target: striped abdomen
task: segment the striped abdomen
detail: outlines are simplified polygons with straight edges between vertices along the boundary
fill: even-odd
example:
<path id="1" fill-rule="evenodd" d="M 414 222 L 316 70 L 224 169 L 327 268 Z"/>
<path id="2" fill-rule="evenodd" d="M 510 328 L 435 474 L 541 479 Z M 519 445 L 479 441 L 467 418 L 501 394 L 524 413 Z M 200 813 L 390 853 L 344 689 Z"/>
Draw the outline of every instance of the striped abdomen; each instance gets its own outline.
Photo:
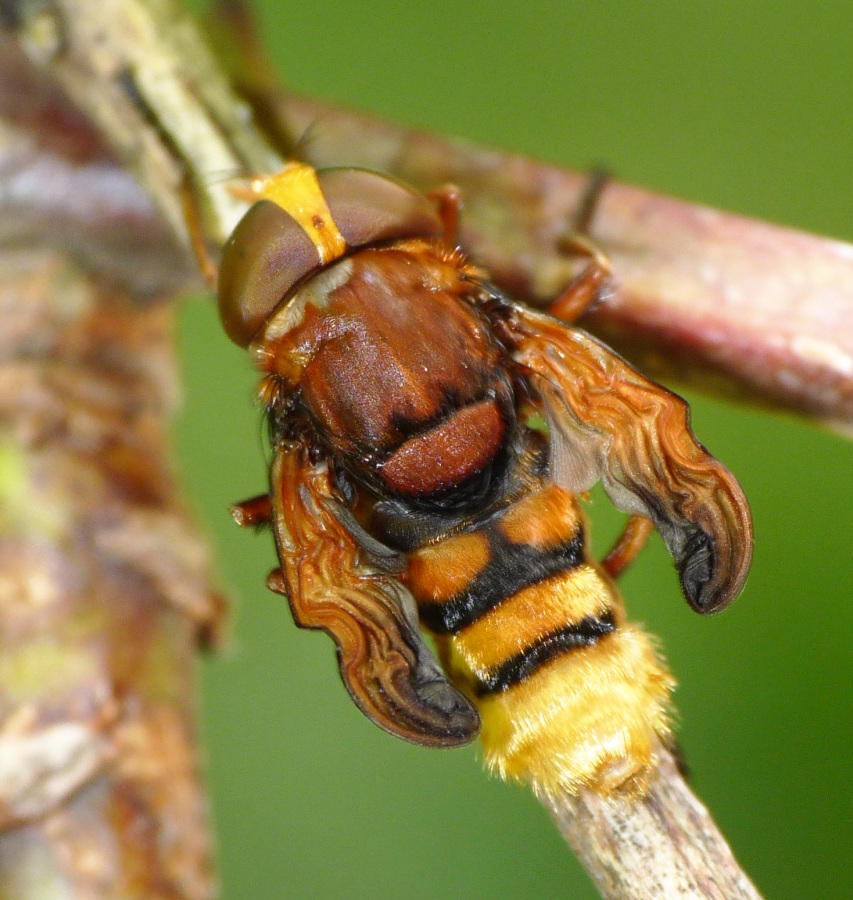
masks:
<path id="1" fill-rule="evenodd" d="M 548 792 L 593 784 L 605 791 L 643 779 L 659 740 L 668 737 L 669 693 L 674 683 L 657 658 L 647 636 L 626 623 L 621 599 L 613 583 L 586 556 L 584 522 L 574 496 L 550 484 L 527 495 L 474 530 L 440 540 L 409 554 L 408 583 L 419 605 L 422 621 L 434 634 L 448 674 L 477 703 L 483 722 L 482 738 L 488 766 L 503 776 L 528 780 L 537 791 Z"/>

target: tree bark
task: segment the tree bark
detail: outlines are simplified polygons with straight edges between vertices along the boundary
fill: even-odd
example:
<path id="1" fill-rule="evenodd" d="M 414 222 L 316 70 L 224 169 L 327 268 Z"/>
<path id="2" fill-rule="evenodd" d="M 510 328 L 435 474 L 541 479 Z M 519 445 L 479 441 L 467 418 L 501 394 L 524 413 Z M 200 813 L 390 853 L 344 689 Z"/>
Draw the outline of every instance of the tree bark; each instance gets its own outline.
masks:
<path id="1" fill-rule="evenodd" d="M 173 340 L 173 286 L 191 271 L 186 265 L 171 266 L 176 251 L 144 194 L 116 168 L 97 136 L 46 80 L 38 76 L 8 39 L 0 42 L 0 167 L 4 188 L 0 202 L 0 531 L 0 897 L 95 896 L 208 898 L 215 893 L 206 807 L 196 747 L 194 655 L 198 646 L 216 643 L 224 602 L 211 584 L 207 548 L 189 518 L 172 474 L 168 434 L 178 395 Z"/>
<path id="2" fill-rule="evenodd" d="M 641 798 L 604 797 L 591 791 L 582 791 L 579 796 L 542 797 L 542 801 L 557 826 L 584 866 L 603 897 L 612 900 L 632 898 L 702 897 L 717 900 L 753 900 L 761 896 L 738 865 L 730 849 L 707 810 L 686 785 L 670 753 L 661 748 L 656 771 L 645 795 Z"/>

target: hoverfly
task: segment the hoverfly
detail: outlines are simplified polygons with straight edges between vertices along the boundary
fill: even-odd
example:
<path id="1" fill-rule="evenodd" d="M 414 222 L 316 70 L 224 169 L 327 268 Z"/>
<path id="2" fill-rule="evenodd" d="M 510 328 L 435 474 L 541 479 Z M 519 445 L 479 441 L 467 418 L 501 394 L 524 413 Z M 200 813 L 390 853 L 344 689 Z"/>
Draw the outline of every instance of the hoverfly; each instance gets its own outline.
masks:
<path id="1" fill-rule="evenodd" d="M 735 597 L 746 579 L 752 545 L 749 509 L 737 481 L 693 438 L 684 401 L 644 377 L 589 334 L 504 295 L 454 244 L 458 197 L 450 188 L 430 197 L 374 171 L 293 164 L 253 185 L 256 200 L 225 244 L 218 284 L 220 317 L 230 338 L 249 351 L 262 376 L 260 391 L 269 419 L 273 452 L 269 492 L 233 507 L 239 524 L 271 523 L 280 562 L 267 586 L 288 598 L 297 626 L 325 630 L 335 641 L 341 676 L 353 700 L 372 721 L 392 734 L 419 744 L 446 748 L 482 736 L 488 767 L 504 776 L 527 780 L 537 792 L 641 786 L 659 745 L 670 740 L 670 695 L 674 683 L 645 633 L 628 623 L 614 578 L 636 552 L 653 522 L 674 559 L 687 602 L 700 614 L 718 611 Z M 601 565 L 590 558 L 586 520 L 576 497 L 600 480 L 615 507 L 632 514 L 625 537 Z M 607 273 L 603 258 L 590 251 L 591 261 L 552 308 L 565 316 L 597 291 Z M 440 666 L 420 633 L 423 624 L 435 637 Z"/>

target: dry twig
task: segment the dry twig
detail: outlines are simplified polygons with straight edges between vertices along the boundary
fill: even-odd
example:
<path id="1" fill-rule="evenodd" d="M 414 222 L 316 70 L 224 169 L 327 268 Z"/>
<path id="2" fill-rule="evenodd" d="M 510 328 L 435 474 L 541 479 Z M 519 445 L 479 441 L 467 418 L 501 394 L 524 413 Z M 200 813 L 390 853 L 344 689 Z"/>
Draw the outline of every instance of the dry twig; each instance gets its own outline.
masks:
<path id="1" fill-rule="evenodd" d="M 210 584 L 207 549 L 188 518 L 170 470 L 167 435 L 177 396 L 173 343 L 173 305 L 166 302 L 190 271 L 175 251 L 144 194 L 116 166 L 97 135 L 8 38 L 0 37 L 0 238 L 0 575 L 0 895 L 7 897 L 84 896 L 210 897 L 213 892 L 210 838 L 195 749 L 194 655 L 198 644 L 214 641 L 223 603 Z"/>

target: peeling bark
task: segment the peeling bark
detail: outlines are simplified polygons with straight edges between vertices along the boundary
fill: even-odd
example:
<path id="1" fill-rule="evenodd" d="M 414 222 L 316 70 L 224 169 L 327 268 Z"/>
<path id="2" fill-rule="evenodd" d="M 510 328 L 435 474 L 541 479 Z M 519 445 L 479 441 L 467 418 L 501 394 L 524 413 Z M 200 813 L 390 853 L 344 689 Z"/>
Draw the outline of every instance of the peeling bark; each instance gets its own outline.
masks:
<path id="1" fill-rule="evenodd" d="M 161 302 L 142 304 L 84 273 L 59 250 L 9 247 L 0 253 L 0 505 L 0 895 L 14 897 L 68 895 L 208 898 L 213 893 L 210 841 L 195 744 L 194 652 L 218 632 L 223 603 L 210 583 L 207 549 L 185 512 L 168 463 L 167 431 L 176 398 L 171 306 Z"/>

